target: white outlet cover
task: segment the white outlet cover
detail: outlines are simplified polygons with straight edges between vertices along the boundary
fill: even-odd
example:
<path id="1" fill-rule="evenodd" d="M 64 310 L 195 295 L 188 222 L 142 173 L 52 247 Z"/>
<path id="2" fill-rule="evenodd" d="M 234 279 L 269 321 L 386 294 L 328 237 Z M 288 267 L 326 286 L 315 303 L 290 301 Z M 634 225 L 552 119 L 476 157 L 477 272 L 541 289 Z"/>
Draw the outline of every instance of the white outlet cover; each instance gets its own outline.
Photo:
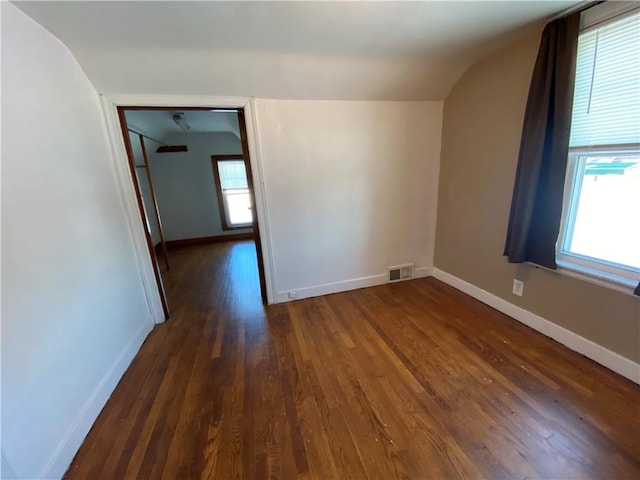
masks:
<path id="1" fill-rule="evenodd" d="M 524 282 L 520 280 L 514 279 L 513 282 L 513 286 L 512 293 L 518 296 L 522 296 L 523 294 L 524 286 Z"/>

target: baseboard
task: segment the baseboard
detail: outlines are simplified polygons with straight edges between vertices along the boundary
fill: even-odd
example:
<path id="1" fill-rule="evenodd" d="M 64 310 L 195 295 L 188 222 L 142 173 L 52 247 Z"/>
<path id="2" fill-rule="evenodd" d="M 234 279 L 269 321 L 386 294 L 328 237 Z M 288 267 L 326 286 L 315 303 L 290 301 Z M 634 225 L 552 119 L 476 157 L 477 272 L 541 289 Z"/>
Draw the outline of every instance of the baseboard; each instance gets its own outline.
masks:
<path id="1" fill-rule="evenodd" d="M 434 267 L 420 267 L 414 269 L 414 278 L 421 278 L 433 276 L 433 273 Z"/>
<path id="2" fill-rule="evenodd" d="M 276 302 L 279 303 L 325 295 L 380 285 L 388 283 L 388 273 L 363 277 L 336 282 L 278 292 Z M 414 278 L 428 277 L 432 275 L 433 267 L 420 267 L 414 269 Z M 289 298 L 289 292 L 295 292 L 295 298 Z"/>
<path id="3" fill-rule="evenodd" d="M 57 479 L 62 478 L 95 421 L 120 380 L 131 363 L 152 328 L 151 321 L 144 321 L 131 339 L 116 359 L 96 388 L 80 410 L 75 420 L 63 437 L 43 469 L 38 478 Z"/>
<path id="4" fill-rule="evenodd" d="M 433 272 L 434 277 L 490 306 L 541 333 L 552 338 L 570 349 L 579 353 L 636 383 L 640 385 L 640 364 L 639 364 L 554 323 L 529 311 L 510 303 L 499 297 L 461 279 L 434 267 Z"/>
<path id="5" fill-rule="evenodd" d="M 170 248 L 173 247 L 180 247 L 208 243 L 252 239 L 256 236 L 252 231 L 247 233 L 231 234 L 214 236 L 183 239 L 166 241 L 166 246 Z"/>

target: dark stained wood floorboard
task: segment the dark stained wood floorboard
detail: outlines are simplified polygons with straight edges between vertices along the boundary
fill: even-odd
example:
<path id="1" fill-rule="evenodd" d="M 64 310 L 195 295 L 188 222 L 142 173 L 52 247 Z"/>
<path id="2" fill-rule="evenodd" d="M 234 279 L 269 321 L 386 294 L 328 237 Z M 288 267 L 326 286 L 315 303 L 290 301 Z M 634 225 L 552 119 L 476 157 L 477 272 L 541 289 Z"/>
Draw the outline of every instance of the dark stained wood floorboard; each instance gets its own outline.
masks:
<path id="1" fill-rule="evenodd" d="M 106 405 L 66 474 L 67 479 L 288 479 L 581 478 L 640 479 L 640 387 L 432 277 L 266 307 L 261 304 L 254 245 L 251 240 L 186 247 L 170 250 L 172 271 L 164 274 L 172 318 L 153 330 Z"/>

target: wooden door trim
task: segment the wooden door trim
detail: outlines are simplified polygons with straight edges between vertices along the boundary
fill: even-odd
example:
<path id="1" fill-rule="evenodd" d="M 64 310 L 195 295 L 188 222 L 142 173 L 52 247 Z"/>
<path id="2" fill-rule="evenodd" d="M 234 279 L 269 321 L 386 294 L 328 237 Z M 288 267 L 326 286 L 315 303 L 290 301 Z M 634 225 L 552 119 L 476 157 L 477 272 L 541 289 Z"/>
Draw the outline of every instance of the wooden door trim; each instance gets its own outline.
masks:
<path id="1" fill-rule="evenodd" d="M 131 231 L 132 244 L 141 276 L 142 283 L 154 323 L 162 323 L 163 313 L 146 240 L 143 226 L 140 222 L 139 208 L 131 179 L 131 174 L 128 159 L 118 116 L 118 107 L 142 110 L 163 110 L 174 109 L 177 104 L 181 110 L 244 109 L 247 140 L 252 163 L 254 192 L 258 222 L 260 227 L 262 252 L 266 282 L 268 303 L 278 303 L 278 298 L 268 201 L 265 188 L 264 167 L 259 146 L 259 120 L 257 107 L 258 101 L 249 97 L 204 95 L 148 94 L 107 94 L 100 96 L 118 182 L 120 195 L 123 203 L 128 226 Z"/>
<path id="2" fill-rule="evenodd" d="M 117 106 L 117 112 L 128 161 L 131 176 L 131 180 L 133 184 L 141 222 L 145 235 L 148 251 L 151 258 L 154 275 L 164 315 L 166 321 L 170 314 L 167 301 L 166 294 L 160 272 L 155 248 L 149 231 L 145 226 L 148 222 L 140 189 L 137 179 L 136 168 L 131 142 L 129 137 L 125 115 L 126 107 Z"/>
<path id="3" fill-rule="evenodd" d="M 260 284 L 262 298 L 265 305 L 268 300 L 265 271 L 264 270 L 264 262 L 262 250 L 262 245 L 258 218 L 259 214 L 256 205 L 256 201 L 254 191 L 253 173 L 251 165 L 250 151 L 249 150 L 244 108 L 238 110 L 238 120 L 241 140 L 242 154 L 244 160 L 250 194 L 251 203 L 253 207 L 253 230 L 255 237 L 255 243 Z"/>
<path id="4" fill-rule="evenodd" d="M 236 108 L 237 112 L 240 135 L 242 154 L 218 155 L 212 155 L 212 162 L 215 158 L 234 159 L 244 159 L 250 193 L 251 202 L 254 208 L 252 225 L 256 249 L 256 253 L 261 294 L 264 304 L 269 303 L 260 230 L 258 220 L 259 215 L 256 203 L 253 178 L 245 117 L 244 108 Z M 144 205 L 135 170 L 136 166 L 128 133 L 125 112 L 129 110 L 210 110 L 210 108 L 198 107 L 150 107 L 128 106 L 118 106 L 117 109 L 131 173 L 143 227 L 147 224 L 148 220 L 144 210 Z M 169 309 L 162 279 L 160 274 L 155 246 L 149 232 L 144 228 L 148 248 L 152 261 L 155 277 L 163 308 L 165 319 L 169 319 Z M 220 220 L 225 223 L 223 214 Z M 219 203 L 223 200 L 218 196 Z M 220 208 L 225 208 L 221 203 Z M 216 176 L 214 171 L 214 180 Z"/>
<path id="5" fill-rule="evenodd" d="M 148 183 L 149 183 L 149 188 L 157 224 L 163 254 L 167 271 L 170 271 L 170 264 L 167 251 L 163 227 L 159 211 L 157 200 L 150 170 L 150 164 L 148 160 L 143 134 L 138 134 L 144 161 L 144 167 Z M 139 166 L 135 164 L 135 158 L 134 160 L 134 167 L 138 168 Z M 136 182 L 138 177 L 136 176 Z"/>

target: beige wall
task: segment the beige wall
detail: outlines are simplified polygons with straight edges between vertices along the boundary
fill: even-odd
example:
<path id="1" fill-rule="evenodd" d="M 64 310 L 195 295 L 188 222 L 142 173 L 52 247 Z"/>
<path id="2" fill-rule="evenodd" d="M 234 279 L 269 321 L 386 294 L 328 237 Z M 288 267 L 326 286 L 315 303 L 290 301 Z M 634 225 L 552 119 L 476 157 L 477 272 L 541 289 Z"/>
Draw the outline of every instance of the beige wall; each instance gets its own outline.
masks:
<path id="1" fill-rule="evenodd" d="M 502 253 L 506 232 L 527 93 L 541 31 L 526 34 L 514 43 L 474 64 L 458 82 L 445 102 L 435 256 L 436 267 L 549 320 L 636 362 L 640 361 L 640 298 L 625 294 L 527 265 L 509 265 Z M 520 298 L 510 293 L 514 277 L 525 281 L 524 297 Z"/>
<path id="2" fill-rule="evenodd" d="M 437 188 L 443 102 L 386 102 L 277 100 L 257 99 L 255 104 L 261 159 L 268 202 L 267 216 L 270 224 L 277 302 L 289 301 L 289 291 L 302 298 L 376 285 L 387 282 L 387 266 L 414 263 L 416 275 L 426 275 L 432 267 L 435 235 Z"/>

